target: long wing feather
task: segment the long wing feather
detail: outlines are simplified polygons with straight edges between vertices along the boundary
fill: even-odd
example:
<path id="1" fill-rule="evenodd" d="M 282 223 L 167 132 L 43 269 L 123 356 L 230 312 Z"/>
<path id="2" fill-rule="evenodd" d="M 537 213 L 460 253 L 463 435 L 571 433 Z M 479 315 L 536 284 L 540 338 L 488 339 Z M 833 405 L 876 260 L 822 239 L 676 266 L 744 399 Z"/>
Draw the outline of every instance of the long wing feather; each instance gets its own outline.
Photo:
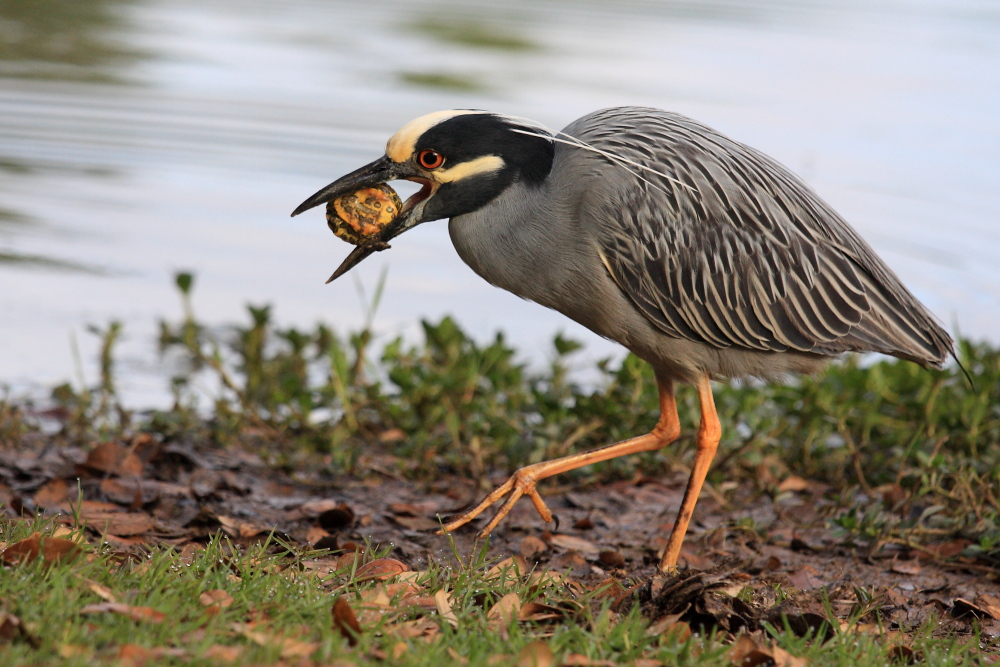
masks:
<path id="1" fill-rule="evenodd" d="M 561 133 L 591 147 L 584 170 L 593 182 L 581 211 L 599 229 L 602 261 L 639 310 L 664 333 L 717 347 L 780 352 L 790 350 L 832 355 L 851 350 L 878 351 L 937 366 L 952 352 L 952 340 L 856 232 L 806 185 L 777 162 L 688 118 L 654 109 L 622 108 L 601 111 L 574 122 Z"/>

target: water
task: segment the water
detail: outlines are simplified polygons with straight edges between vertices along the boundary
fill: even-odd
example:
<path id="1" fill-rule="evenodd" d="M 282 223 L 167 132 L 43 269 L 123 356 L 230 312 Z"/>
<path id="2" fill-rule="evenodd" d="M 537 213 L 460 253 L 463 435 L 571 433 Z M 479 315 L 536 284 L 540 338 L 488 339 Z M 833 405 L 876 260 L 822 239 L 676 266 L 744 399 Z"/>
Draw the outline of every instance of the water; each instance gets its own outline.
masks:
<path id="1" fill-rule="evenodd" d="M 290 220 L 289 211 L 318 188 L 381 154 L 386 138 L 410 118 L 442 108 L 485 108 L 533 118 L 556 128 L 595 108 L 624 104 L 657 106 L 685 113 L 770 154 L 804 177 L 855 226 L 947 327 L 1000 343 L 1000 5 L 988 0 L 901 2 L 582 2 L 543 0 L 504 3 L 380 2 L 95 0 L 87 3 L 42 0 L 0 5 L 0 380 L 23 392 L 78 378 L 70 339 L 81 349 L 83 377 L 93 382 L 96 339 L 85 327 L 118 318 L 126 324 L 120 368 L 130 404 L 156 404 L 166 399 L 154 338 L 157 317 L 181 315 L 171 276 L 178 269 L 196 271 L 195 308 L 211 324 L 244 320 L 244 304 L 272 303 L 278 322 L 306 326 L 325 320 L 341 331 L 361 326 L 365 312 L 358 285 L 371 289 L 383 267 L 389 267 L 387 289 L 374 323 L 381 336 L 416 335 L 420 318 L 452 314 L 480 339 L 500 329 L 536 363 L 546 359 L 552 334 L 560 330 L 586 343 L 589 359 L 618 353 L 618 348 L 553 313 L 488 286 L 457 259 L 442 221 L 413 230 L 337 284 L 322 284 L 350 248 L 331 237 L 318 210 Z"/>

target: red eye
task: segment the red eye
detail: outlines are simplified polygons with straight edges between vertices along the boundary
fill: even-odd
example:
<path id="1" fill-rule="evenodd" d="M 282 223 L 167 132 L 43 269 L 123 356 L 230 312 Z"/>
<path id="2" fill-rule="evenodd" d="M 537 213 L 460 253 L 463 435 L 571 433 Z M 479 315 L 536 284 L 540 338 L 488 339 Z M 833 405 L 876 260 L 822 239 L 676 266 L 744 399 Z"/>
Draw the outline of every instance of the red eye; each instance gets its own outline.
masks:
<path id="1" fill-rule="evenodd" d="M 444 157 L 439 153 L 433 150 L 423 150 L 418 155 L 418 161 L 421 166 L 427 169 L 432 170 L 441 166 L 444 161 Z"/>

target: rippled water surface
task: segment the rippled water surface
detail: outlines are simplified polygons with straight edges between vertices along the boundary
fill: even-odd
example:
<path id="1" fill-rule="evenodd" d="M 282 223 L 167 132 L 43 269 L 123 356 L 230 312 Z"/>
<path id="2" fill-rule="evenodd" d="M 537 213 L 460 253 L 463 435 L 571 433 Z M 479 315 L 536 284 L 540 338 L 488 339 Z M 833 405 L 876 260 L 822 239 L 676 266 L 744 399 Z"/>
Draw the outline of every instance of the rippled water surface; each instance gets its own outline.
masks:
<path id="1" fill-rule="evenodd" d="M 371 289 L 384 266 L 389 282 L 374 324 L 382 336 L 416 332 L 418 319 L 452 313 L 478 338 L 501 329 L 536 361 L 545 360 L 551 335 L 559 329 L 586 342 L 591 357 L 616 353 L 616 348 L 561 317 L 488 286 L 460 262 L 450 244 L 444 222 L 423 225 L 356 270 L 357 278 L 322 284 L 350 248 L 331 236 L 319 210 L 290 220 L 289 211 L 321 186 L 380 155 L 387 137 L 409 118 L 441 108 L 487 108 L 536 119 L 556 129 L 594 108 L 624 104 L 658 106 L 690 115 L 774 156 L 801 175 L 854 225 L 949 328 L 1000 343 L 1000 3 L 956 0 L 836 2 L 580 2 L 544 0 L 498 3 L 381 2 L 39 0 L 0 4 L 0 380 L 19 388 L 42 387 L 75 375 L 70 337 L 78 339 L 88 376 L 96 342 L 85 326 L 121 319 L 127 335 L 121 350 L 126 389 L 136 401 L 163 400 L 153 338 L 157 316 L 180 316 L 171 276 L 178 268 L 196 271 L 195 308 L 202 319 L 215 323 L 243 319 L 245 303 L 272 303 L 279 322 L 307 326 L 322 319 L 342 330 L 360 326 L 365 313 L 358 285 Z"/>

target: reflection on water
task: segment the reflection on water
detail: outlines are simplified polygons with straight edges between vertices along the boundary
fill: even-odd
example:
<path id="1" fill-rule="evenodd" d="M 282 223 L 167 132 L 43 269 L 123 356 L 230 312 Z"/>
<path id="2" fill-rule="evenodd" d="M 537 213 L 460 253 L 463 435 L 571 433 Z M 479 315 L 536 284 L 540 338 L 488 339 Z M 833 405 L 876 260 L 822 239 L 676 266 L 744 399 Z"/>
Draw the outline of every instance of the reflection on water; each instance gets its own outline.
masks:
<path id="1" fill-rule="evenodd" d="M 125 45 L 120 33 L 127 28 L 124 8 L 128 3 L 124 0 L 5 0 L 0 6 L 0 76 L 71 81 L 115 82 L 119 80 L 119 68 L 136 62 L 140 51 Z"/>
<path id="2" fill-rule="evenodd" d="M 491 108 L 560 127 L 592 109 L 619 104 L 659 106 L 686 113 L 769 153 L 799 173 L 850 220 L 941 320 L 965 333 L 1000 341 L 1000 166 L 1000 5 L 982 0 L 846 3 L 799 0 L 694 2 L 526 0 L 492 3 L 416 1 L 372 2 L 191 0 L 101 1 L 23 0 L 0 2 L 0 381 L 46 385 L 71 377 L 70 332 L 94 348 L 83 327 L 117 318 L 125 322 L 123 384 L 137 403 L 163 399 L 152 334 L 156 318 L 180 313 L 170 275 L 181 268 L 198 273 L 194 302 L 200 318 L 216 323 L 244 318 L 244 303 L 272 303 L 280 323 L 308 325 L 322 319 L 341 329 L 359 326 L 365 317 L 352 277 L 326 287 L 323 282 L 349 249 L 328 234 L 321 212 L 288 219 L 291 209 L 319 187 L 379 155 L 387 137 L 405 121 L 438 108 Z M 391 269 L 376 327 L 383 336 L 416 332 L 418 319 L 452 313 L 480 338 L 500 328 L 536 361 L 544 360 L 550 336 L 559 329 L 586 342 L 592 359 L 619 351 L 557 315 L 485 285 L 457 259 L 443 224 L 425 224 L 356 271 L 359 283 L 373 286 L 383 266 Z"/>

